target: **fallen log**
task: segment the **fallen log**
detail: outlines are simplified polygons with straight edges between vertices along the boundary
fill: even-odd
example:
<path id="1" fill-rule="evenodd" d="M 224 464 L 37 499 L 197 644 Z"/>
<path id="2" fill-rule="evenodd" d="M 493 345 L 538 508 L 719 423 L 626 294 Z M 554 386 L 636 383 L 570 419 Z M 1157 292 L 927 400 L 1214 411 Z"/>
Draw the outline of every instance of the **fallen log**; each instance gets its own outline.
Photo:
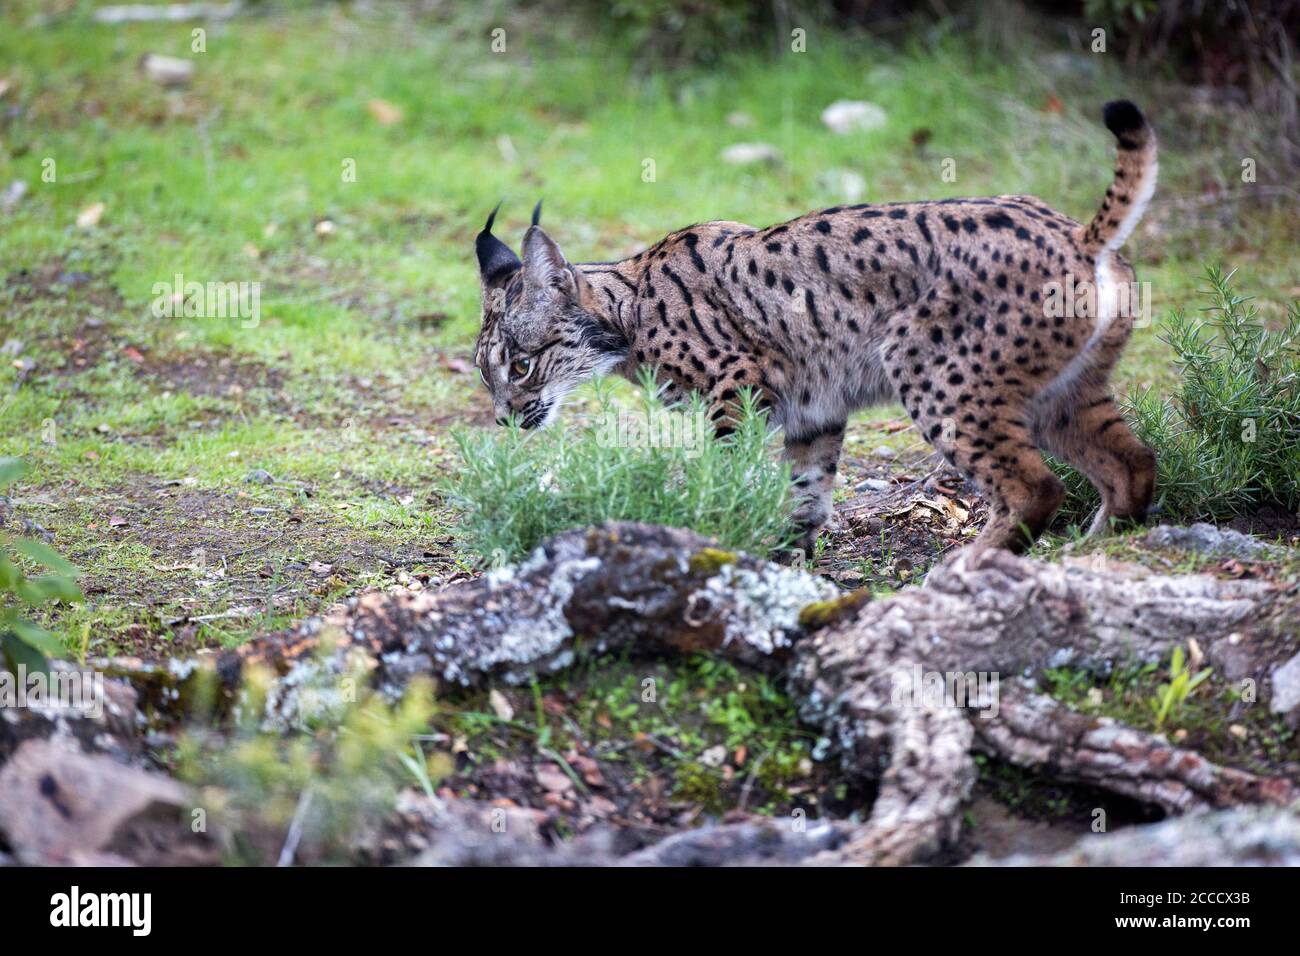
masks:
<path id="1" fill-rule="evenodd" d="M 1074 712 L 1051 698 L 1034 691 L 1032 683 L 1020 679 L 1002 687 L 998 720 L 974 722 L 977 749 L 1020 766 L 1046 770 L 1054 779 L 1089 784 L 1176 813 L 1208 806 L 1218 808 L 1261 803 L 1283 806 L 1300 799 L 1300 786 L 1282 777 L 1263 777 L 1216 765 L 1193 751 L 1172 745 L 1161 735 L 1141 732 L 1105 717 L 1096 718 Z"/>
<path id="2" fill-rule="evenodd" d="M 1178 817 L 1155 824 L 1131 827 L 1111 833 L 1090 834 L 1063 851 L 1050 854 L 1024 854 L 993 861 L 979 855 L 968 863 L 973 866 L 1102 866 L 1151 867 L 1300 866 L 1300 814 L 1272 807 L 1244 807 L 1235 809 Z"/>
<path id="3" fill-rule="evenodd" d="M 288 725 L 309 718 L 316 668 L 336 679 L 348 654 L 363 653 L 378 685 L 396 694 L 412 676 L 431 673 L 450 684 L 478 684 L 492 677 L 516 682 L 567 665 L 579 644 L 598 651 L 630 646 L 642 654 L 706 649 L 758 668 L 787 665 L 802 720 L 822 733 L 848 775 L 879 785 L 867 823 L 821 860 L 899 865 L 934 858 L 953 845 L 974 779 L 974 748 L 1181 812 L 1255 802 L 1283 805 L 1297 798 L 1294 783 L 1225 769 L 1150 734 L 1071 713 L 1014 677 L 1061 664 L 1107 669 L 1125 661 L 1158 661 L 1193 634 L 1213 650 L 1232 638 L 1232 649 L 1275 647 L 1273 617 L 1297 621 L 1295 595 L 1261 581 L 1221 580 L 1204 575 L 1155 576 L 1135 569 L 1043 564 L 996 551 L 934 569 L 924 585 L 872 603 L 861 594 L 838 595 L 822 581 L 803 572 L 724 552 L 692 533 L 629 523 L 558 535 L 521 565 L 436 594 L 364 596 L 324 619 L 226 655 L 220 667 L 229 678 L 254 661 L 277 668 L 286 690 L 272 702 Z M 993 682 L 993 697 L 958 698 L 952 692 L 983 673 Z M 930 700 L 917 683 L 943 675 L 943 695 Z M 314 657 L 324 639 L 335 642 L 331 664 Z M 1273 661 L 1259 658 L 1251 671 L 1262 678 Z"/>
<path id="4" fill-rule="evenodd" d="M 924 585 L 875 602 L 862 592 L 843 595 L 827 582 L 801 571 L 725 551 L 689 532 L 642 525 L 613 523 L 551 538 L 523 563 L 438 592 L 362 595 L 327 615 L 224 654 L 198 668 L 133 669 L 120 665 L 147 697 L 185 701 L 175 684 L 214 669 L 230 694 L 254 666 L 275 674 L 265 711 L 270 725 L 286 729 L 315 720 L 337 700 L 339 682 L 360 673 L 394 698 L 417 676 L 459 686 L 522 681 L 568 666 L 577 652 L 628 649 L 645 655 L 708 650 L 752 667 L 785 669 L 803 721 L 824 737 L 823 755 L 837 757 L 846 775 L 874 786 L 877 796 L 864 823 L 817 826 L 815 839 L 790 824 L 738 824 L 695 831 L 628 858 L 628 862 L 755 860 L 743 847 L 766 841 L 769 862 L 908 864 L 940 858 L 953 847 L 975 775 L 972 753 L 978 751 L 1160 806 L 1171 813 L 1253 804 L 1288 805 L 1297 799 L 1295 782 L 1223 768 L 1154 734 L 1072 712 L 1036 690 L 1031 677 L 1045 667 L 1067 664 L 1104 671 L 1123 662 L 1159 660 L 1194 634 L 1212 663 L 1265 688 L 1277 662 L 1292 656 L 1299 614 L 1295 587 L 1198 575 L 1156 575 L 1133 567 L 1040 563 L 995 551 L 935 568 Z M 508 856 L 510 843 L 457 840 L 424 853 L 426 863 Z M 520 861 L 576 862 L 577 847 L 564 848 L 557 856 L 517 847 Z M 583 845 L 581 863 L 613 860 L 608 849 Z M 443 837 L 485 808 L 461 808 Z"/>

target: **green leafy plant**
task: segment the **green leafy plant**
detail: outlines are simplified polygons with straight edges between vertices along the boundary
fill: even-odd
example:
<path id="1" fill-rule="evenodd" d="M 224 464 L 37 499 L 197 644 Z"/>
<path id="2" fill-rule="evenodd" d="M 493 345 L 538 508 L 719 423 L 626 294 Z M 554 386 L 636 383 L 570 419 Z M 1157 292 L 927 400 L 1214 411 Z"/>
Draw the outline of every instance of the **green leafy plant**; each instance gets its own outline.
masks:
<path id="1" fill-rule="evenodd" d="M 1157 730 L 1162 729 L 1167 719 L 1179 713 L 1189 697 L 1198 686 L 1208 680 L 1212 673 L 1212 668 L 1205 668 L 1193 675 L 1188 666 L 1185 653 L 1181 647 L 1176 647 L 1172 652 L 1169 670 L 1169 681 L 1159 685 L 1154 696 L 1149 703 L 1155 715 L 1155 725 Z"/>
<path id="2" fill-rule="evenodd" d="M 642 0 L 635 2 L 618 1 L 612 4 L 599 6 L 603 17 L 607 17 L 640 47 L 661 61 L 673 63 L 715 61 L 739 43 L 752 42 L 765 19 L 765 7 L 742 0 L 719 0 L 713 3 L 701 4 L 685 0 Z"/>
<path id="3" fill-rule="evenodd" d="M 30 610 L 54 602 L 74 603 L 85 599 L 74 582 L 79 570 L 46 545 L 32 539 L 2 535 L 0 539 L 0 662 L 15 671 L 21 663 L 30 671 L 43 671 L 48 667 L 47 657 L 63 657 L 64 647 L 58 636 L 29 620 Z M 0 458 L 0 489 L 6 488 L 25 473 L 25 465 L 16 458 Z M 20 559 L 44 568 L 48 572 L 31 577 L 25 572 Z"/>
<path id="4" fill-rule="evenodd" d="M 742 391 L 734 433 L 719 439 L 709 427 L 704 403 L 697 395 L 676 409 L 665 409 L 647 376 L 643 381 L 637 408 L 618 407 L 607 390 L 598 389 L 595 423 L 528 432 L 512 427 L 491 431 L 461 431 L 455 435 L 463 462 L 458 478 L 445 492 L 460 511 L 461 536 L 470 548 L 494 563 L 520 559 L 547 537 L 564 530 L 612 520 L 641 521 L 686 528 L 717 538 L 724 546 L 764 554 L 789 544 L 791 500 L 789 468 L 772 456 L 766 418 L 751 393 Z"/>
<path id="5" fill-rule="evenodd" d="M 1148 389 L 1130 395 L 1125 405 L 1138 437 L 1155 450 L 1158 461 L 1157 495 L 1164 516 L 1182 520 L 1218 519 L 1254 513 L 1263 505 L 1276 504 L 1292 511 L 1300 507 L 1300 302 L 1292 302 L 1283 328 L 1268 331 L 1248 297 L 1232 289 L 1233 274 L 1209 266 L 1204 293 L 1209 303 L 1195 315 L 1178 309 L 1164 324 L 1162 339 L 1172 348 L 1181 383 L 1170 396 Z M 1082 520 L 1097 504 L 1095 491 L 1076 471 L 1054 462 L 1069 490 L 1065 515 Z"/>
<path id="6" fill-rule="evenodd" d="M 180 739 L 176 757 L 178 776 L 200 788 L 202 804 L 231 837 L 227 850 L 228 862 L 258 865 L 354 862 L 359 833 L 377 831 L 395 806 L 399 789 L 414 784 L 430 795 L 446 769 L 425 756 L 418 742 L 433 712 L 432 687 L 425 681 L 413 681 L 399 702 L 391 702 L 379 693 L 365 689 L 365 674 L 358 672 L 339 677 L 361 688 L 353 702 L 342 696 L 340 705 L 320 709 L 307 729 L 268 730 L 263 718 L 272 683 L 270 674 L 253 668 L 241 688 L 236 725 L 227 734 L 196 725 Z M 312 685 L 325 701 L 337 699 L 328 683 Z"/>

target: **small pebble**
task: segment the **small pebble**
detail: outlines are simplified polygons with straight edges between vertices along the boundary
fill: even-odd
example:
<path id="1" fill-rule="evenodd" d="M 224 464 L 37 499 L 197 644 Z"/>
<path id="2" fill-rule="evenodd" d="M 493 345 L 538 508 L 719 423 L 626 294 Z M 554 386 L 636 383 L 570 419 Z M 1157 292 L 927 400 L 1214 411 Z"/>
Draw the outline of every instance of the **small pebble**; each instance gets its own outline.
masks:
<path id="1" fill-rule="evenodd" d="M 868 478 L 861 482 L 855 486 L 855 491 L 861 492 L 868 491 L 882 492 L 887 491 L 893 488 L 893 483 L 887 480 L 875 478 Z"/>
<path id="2" fill-rule="evenodd" d="M 860 587 L 864 583 L 865 578 L 861 571 L 857 569 L 850 568 L 836 572 L 834 576 L 836 582 L 843 586 L 850 588 Z"/>
<path id="3" fill-rule="evenodd" d="M 721 161 L 734 165 L 746 165 L 758 163 L 774 163 L 780 161 L 780 154 L 778 150 L 769 144 L 759 143 L 739 143 L 726 147 L 720 154 Z"/>

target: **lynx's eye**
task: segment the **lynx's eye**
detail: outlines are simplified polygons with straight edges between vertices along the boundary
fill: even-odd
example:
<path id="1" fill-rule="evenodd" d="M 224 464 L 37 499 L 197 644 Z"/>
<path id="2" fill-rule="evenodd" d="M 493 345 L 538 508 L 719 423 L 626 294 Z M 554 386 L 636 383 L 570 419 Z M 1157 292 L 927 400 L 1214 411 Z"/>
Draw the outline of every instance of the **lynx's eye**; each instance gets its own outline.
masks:
<path id="1" fill-rule="evenodd" d="M 512 362 L 511 367 L 512 378 L 518 380 L 523 378 L 528 375 L 531 367 L 531 361 L 528 357 L 523 357 Z"/>

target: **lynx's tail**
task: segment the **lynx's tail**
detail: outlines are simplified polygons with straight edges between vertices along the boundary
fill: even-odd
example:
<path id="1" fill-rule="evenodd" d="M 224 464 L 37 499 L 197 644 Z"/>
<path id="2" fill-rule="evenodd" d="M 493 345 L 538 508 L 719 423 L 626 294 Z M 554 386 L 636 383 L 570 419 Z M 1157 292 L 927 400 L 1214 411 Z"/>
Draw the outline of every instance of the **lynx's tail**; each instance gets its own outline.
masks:
<path id="1" fill-rule="evenodd" d="M 1140 110 L 1130 100 L 1111 101 L 1105 105 L 1103 115 L 1105 124 L 1118 140 L 1118 152 L 1114 179 L 1099 209 L 1085 231 L 1083 245 L 1088 254 L 1096 255 L 1116 250 L 1123 245 L 1141 217 L 1155 189 L 1158 171 L 1156 137 Z"/>
<path id="2" fill-rule="evenodd" d="M 1083 233 L 1082 252 L 1094 258 L 1095 324 L 1087 342 L 1040 397 L 1045 409 L 1058 409 L 1059 403 L 1071 401 L 1081 379 L 1103 380 L 1117 360 L 1134 326 L 1133 298 L 1122 294 L 1121 283 L 1132 290 L 1133 271 L 1128 265 L 1115 262 L 1115 254 L 1136 226 L 1155 189 L 1158 170 L 1155 135 L 1138 108 L 1127 100 L 1108 102 L 1104 108 L 1104 122 L 1118 140 L 1118 153 L 1114 178 L 1099 209 Z"/>

